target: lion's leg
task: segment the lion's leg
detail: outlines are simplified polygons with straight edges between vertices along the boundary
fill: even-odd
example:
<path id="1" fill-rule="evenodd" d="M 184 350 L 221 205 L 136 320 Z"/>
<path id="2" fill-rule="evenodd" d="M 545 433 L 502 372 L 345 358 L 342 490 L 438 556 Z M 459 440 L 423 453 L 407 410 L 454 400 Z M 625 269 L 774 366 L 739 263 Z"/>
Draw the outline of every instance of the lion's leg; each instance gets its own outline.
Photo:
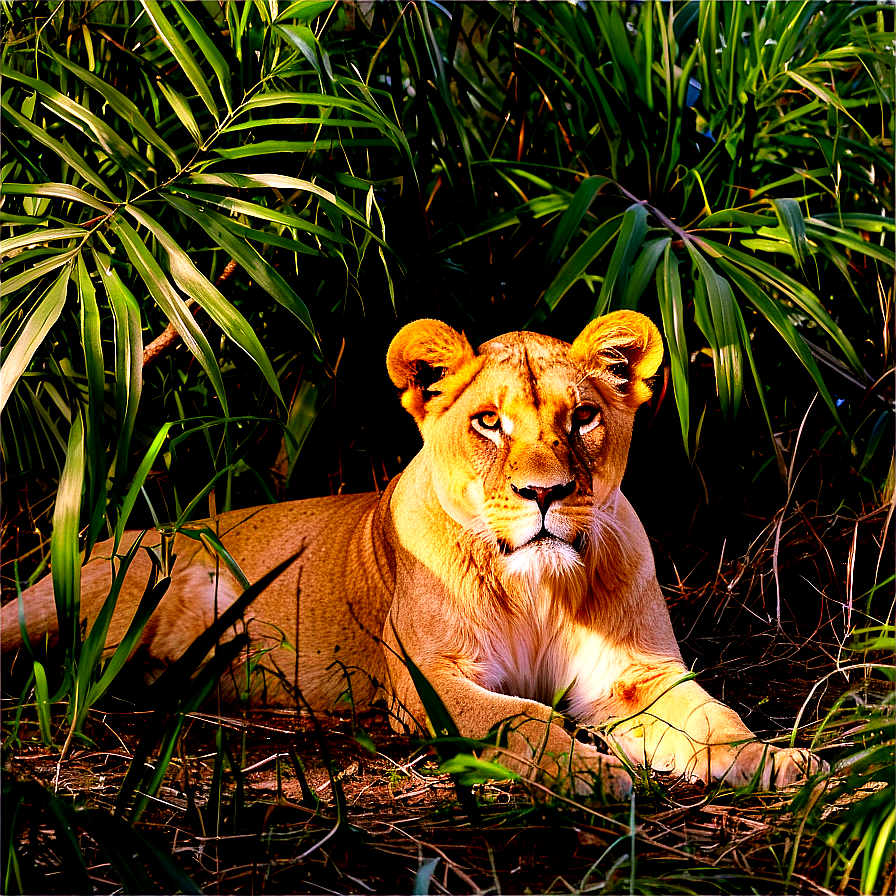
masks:
<path id="1" fill-rule="evenodd" d="M 595 747 L 578 742 L 554 722 L 558 718 L 549 707 L 535 701 L 492 692 L 461 676 L 424 669 L 424 674 L 437 693 L 462 736 L 481 740 L 493 729 L 500 728 L 503 746 L 487 751 L 485 755 L 526 778 L 581 794 L 601 790 L 617 799 L 625 796 L 631 790 L 631 779 L 622 762 L 614 756 L 600 753 Z M 394 693 L 402 708 L 400 714 L 415 727 L 422 728 L 428 720 L 407 671 L 402 667 L 393 670 Z"/>
<path id="2" fill-rule="evenodd" d="M 653 699 L 634 707 L 629 704 L 627 717 L 611 728 L 611 736 L 634 762 L 704 781 L 722 780 L 733 786 L 742 786 L 755 779 L 761 789 L 787 785 L 825 767 L 824 762 L 803 749 L 782 748 L 759 742 L 734 710 L 713 698 L 693 680 L 681 681 L 687 670 L 681 669 L 652 684 Z M 626 709 L 620 705 L 618 715 L 625 715 Z"/>

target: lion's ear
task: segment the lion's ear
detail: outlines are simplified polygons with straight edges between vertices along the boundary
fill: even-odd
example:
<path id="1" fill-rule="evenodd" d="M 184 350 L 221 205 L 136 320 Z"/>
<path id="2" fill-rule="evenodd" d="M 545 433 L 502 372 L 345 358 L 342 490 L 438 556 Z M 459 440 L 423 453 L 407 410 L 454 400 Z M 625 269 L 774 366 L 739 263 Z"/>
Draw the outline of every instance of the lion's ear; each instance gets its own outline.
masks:
<path id="1" fill-rule="evenodd" d="M 441 379 L 458 371 L 462 366 L 476 356 L 467 338 L 446 324 L 436 320 L 422 319 L 404 326 L 393 339 L 387 354 L 387 370 L 392 381 L 402 392 L 402 404 L 419 424 L 425 414 L 426 401 L 439 391 L 437 384 Z"/>
<path id="2" fill-rule="evenodd" d="M 648 317 L 633 311 L 616 311 L 590 322 L 572 345 L 570 355 L 573 361 L 582 366 L 588 376 L 601 380 L 613 388 L 624 404 L 635 409 L 651 396 L 651 388 L 645 381 L 655 373 L 663 359 L 663 344 L 659 331 Z"/>

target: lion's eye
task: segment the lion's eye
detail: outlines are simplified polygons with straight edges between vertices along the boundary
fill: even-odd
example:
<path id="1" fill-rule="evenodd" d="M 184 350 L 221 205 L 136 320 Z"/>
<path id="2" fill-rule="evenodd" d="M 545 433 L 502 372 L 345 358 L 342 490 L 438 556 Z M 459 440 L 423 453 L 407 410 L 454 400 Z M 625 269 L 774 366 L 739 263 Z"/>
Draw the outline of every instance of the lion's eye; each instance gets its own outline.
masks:
<path id="1" fill-rule="evenodd" d="M 590 405 L 579 405 L 573 412 L 573 424 L 576 429 L 581 430 L 599 421 L 600 413 L 599 409 Z"/>
<path id="2" fill-rule="evenodd" d="M 501 427 L 499 415 L 495 412 L 491 411 L 481 413 L 473 417 L 472 421 L 475 428 L 485 431 L 499 431 Z"/>

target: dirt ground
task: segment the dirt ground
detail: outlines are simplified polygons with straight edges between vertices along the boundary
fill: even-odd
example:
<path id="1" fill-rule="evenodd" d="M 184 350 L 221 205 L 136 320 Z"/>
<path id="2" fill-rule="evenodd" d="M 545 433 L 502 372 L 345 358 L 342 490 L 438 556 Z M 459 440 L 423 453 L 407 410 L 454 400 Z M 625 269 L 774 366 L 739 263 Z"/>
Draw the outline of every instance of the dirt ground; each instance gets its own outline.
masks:
<path id="1" fill-rule="evenodd" d="M 739 892 L 738 880 L 750 891 L 763 876 L 769 841 L 777 839 L 776 818 L 787 805 L 786 793 L 763 794 L 733 801 L 731 792 L 654 775 L 640 784 L 635 800 L 637 823 L 631 827 L 631 804 L 569 803 L 520 784 L 485 784 L 474 787 L 479 817 L 470 818 L 460 805 L 451 777 L 437 774 L 435 756 L 417 741 L 392 731 L 382 713 L 315 721 L 298 713 L 280 710 L 231 715 L 208 712 L 191 714 L 163 785 L 142 816 L 138 828 L 175 860 L 206 893 L 563 893 L 599 887 L 600 892 L 630 891 L 633 869 L 630 857 L 634 851 L 639 887 L 662 892 L 697 875 L 716 881 L 708 892 Z M 117 697 L 92 714 L 87 730 L 95 745 L 76 747 L 64 761 L 39 743 L 36 725 L 26 722 L 4 756 L 4 779 L 31 779 L 81 804 L 114 812 L 115 799 L 150 716 Z M 34 892 L 72 894 L 70 875 L 53 846 L 53 829 L 36 809 L 16 834 Z M 119 892 L 119 878 L 88 832 L 79 833 L 91 882 L 99 894 Z M 220 726 L 240 774 L 224 768 L 220 800 L 214 798 L 216 734 Z M 791 717 L 801 693 L 794 686 L 792 705 L 775 708 Z M 731 702 L 742 703 L 726 678 Z"/>

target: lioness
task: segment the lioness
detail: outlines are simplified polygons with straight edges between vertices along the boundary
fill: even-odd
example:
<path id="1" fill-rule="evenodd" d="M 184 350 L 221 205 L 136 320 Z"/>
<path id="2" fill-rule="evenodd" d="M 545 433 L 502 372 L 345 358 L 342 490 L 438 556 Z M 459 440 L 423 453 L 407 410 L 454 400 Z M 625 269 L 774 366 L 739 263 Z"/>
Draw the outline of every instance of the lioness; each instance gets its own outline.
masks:
<path id="1" fill-rule="evenodd" d="M 687 678 L 642 524 L 620 490 L 636 410 L 651 395 L 648 383 L 664 356 L 660 334 L 646 316 L 621 310 L 591 322 L 573 344 L 521 331 L 498 337 L 474 350 L 465 337 L 438 320 L 420 320 L 401 329 L 388 350 L 387 370 L 424 437 L 423 449 L 383 493 L 315 499 L 224 513 L 213 522 L 224 545 L 251 581 L 303 548 L 300 558 L 255 601 L 246 616 L 253 642 L 262 649 L 260 686 L 268 703 L 294 703 L 294 683 L 313 710 L 330 711 L 346 690 L 346 676 L 357 707 L 385 694 L 398 720 L 422 728 L 427 717 L 402 657 L 408 655 L 435 689 L 463 735 L 479 739 L 501 724 L 508 739 L 500 759 L 514 769 L 583 791 L 599 785 L 619 796 L 631 786 L 625 763 L 569 736 L 552 705 L 563 695 L 562 713 L 583 725 L 605 725 L 605 736 L 629 761 L 678 774 L 741 785 L 755 778 L 763 788 L 793 782 L 823 764 L 806 751 L 759 744 L 737 714 Z M 140 651 L 161 667 L 172 662 L 240 591 L 235 579 L 198 541 L 178 536 L 172 584 L 144 632 Z M 92 626 L 111 584 L 110 543 L 98 546 L 83 571 L 81 613 Z M 118 643 L 135 611 L 151 567 L 148 557 L 138 556 L 125 580 L 106 645 Z M 51 580 L 46 578 L 24 594 L 24 613 L 30 639 L 51 638 L 56 624 Z M 3 653 L 21 646 L 15 601 L 2 614 Z"/>

